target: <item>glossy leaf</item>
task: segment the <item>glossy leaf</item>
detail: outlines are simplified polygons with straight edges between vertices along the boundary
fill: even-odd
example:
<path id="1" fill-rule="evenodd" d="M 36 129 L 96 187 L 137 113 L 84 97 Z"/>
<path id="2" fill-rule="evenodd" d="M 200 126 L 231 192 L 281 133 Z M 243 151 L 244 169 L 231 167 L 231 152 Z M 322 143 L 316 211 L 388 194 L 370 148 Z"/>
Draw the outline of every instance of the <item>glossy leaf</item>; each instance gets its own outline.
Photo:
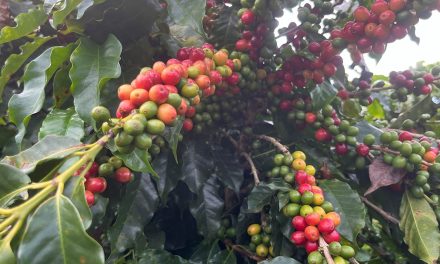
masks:
<path id="1" fill-rule="evenodd" d="M 367 107 L 368 117 L 372 119 L 377 119 L 381 120 L 385 118 L 385 112 L 381 104 L 378 99 L 374 99 L 372 103 Z"/>
<path id="2" fill-rule="evenodd" d="M 233 43 L 241 37 L 241 34 L 239 28 L 239 18 L 237 15 L 237 9 L 230 7 L 225 7 L 220 10 L 218 18 L 214 20 L 213 32 L 210 37 L 210 41 L 212 41 L 219 44 L 219 46 L 225 46 L 229 44 Z"/>
<path id="3" fill-rule="evenodd" d="M 236 259 L 233 251 L 225 250 L 221 250 L 218 244 L 218 240 L 203 240 L 199 245 L 192 255 L 190 259 L 190 263 L 195 264 L 236 264 Z"/>
<path id="4" fill-rule="evenodd" d="M 25 150 L 14 156 L 7 156 L 0 162 L 2 163 L 11 165 L 20 169 L 25 173 L 29 173 L 33 171 L 38 164 L 47 161 L 57 159 L 61 159 L 73 153 L 82 147 L 79 141 L 68 137 L 56 136 L 51 135 L 46 137 L 28 149 Z"/>
<path id="5" fill-rule="evenodd" d="M 49 199 L 38 207 L 35 212 L 29 220 L 17 253 L 18 263 L 33 263 L 37 264 L 50 263 L 70 263 L 74 264 L 81 263 L 86 263 L 95 264 L 104 263 L 104 252 L 100 245 L 86 233 L 82 224 L 80 216 L 74 205 L 69 199 L 62 195 L 57 195 Z"/>
<path id="6" fill-rule="evenodd" d="M 20 170 L 10 165 L 0 163 L 0 168 L 2 179 L 0 183 L 0 198 L 1 198 L 15 190 L 31 182 L 30 178 L 24 173 Z"/>
<path id="7" fill-rule="evenodd" d="M 400 128 L 404 120 L 409 119 L 415 121 L 419 118 L 421 114 L 431 112 L 434 103 L 433 102 L 433 98 L 429 95 L 428 95 L 417 103 L 412 106 L 413 107 L 409 109 L 405 112 L 399 115 L 399 117 L 393 122 L 390 125 L 391 128 Z"/>
<path id="8" fill-rule="evenodd" d="M 136 148 L 133 152 L 127 154 L 123 154 L 118 152 L 114 152 L 114 155 L 122 159 L 123 160 L 125 165 L 131 169 L 138 172 L 147 172 L 152 174 L 153 176 L 158 177 L 157 173 L 154 170 L 149 161 L 149 155 L 148 151 Z"/>
<path id="9" fill-rule="evenodd" d="M 44 11 L 40 9 L 33 9 L 28 12 L 19 14 L 14 20 L 16 24 L 14 27 L 6 26 L 1 29 L 0 34 L 0 44 L 6 43 L 20 38 L 25 36 L 31 33 L 35 30 L 46 21 L 48 17 Z"/>
<path id="10" fill-rule="evenodd" d="M 77 48 L 73 51 L 71 58 L 72 66 L 69 73 L 72 83 L 71 89 L 74 99 L 75 108 L 80 117 L 89 124 L 93 123 L 91 116 L 91 111 L 95 106 L 99 105 L 99 101 L 100 91 L 108 80 L 112 78 L 116 78 L 120 76 L 121 70 L 119 63 L 122 47 L 116 36 L 109 35 L 104 43 L 100 45 L 89 39 L 85 38 L 81 38 L 80 43 Z"/>
<path id="11" fill-rule="evenodd" d="M 69 198 L 75 206 L 81 218 L 84 228 L 84 229 L 88 229 L 92 222 L 92 216 L 91 211 L 86 201 L 85 194 L 85 187 L 84 185 L 85 179 L 81 177 L 72 177 L 66 184 L 64 192 L 65 196 Z"/>
<path id="12" fill-rule="evenodd" d="M 337 89 L 330 83 L 326 81 L 326 82 L 316 86 L 311 92 L 310 95 L 312 99 L 312 106 L 314 110 L 318 110 L 323 108 L 322 107 L 332 102 L 336 97 L 337 93 Z"/>
<path id="13" fill-rule="evenodd" d="M 392 166 L 387 164 L 380 158 L 376 158 L 369 166 L 369 176 L 371 183 L 371 185 L 365 193 L 364 195 L 367 195 L 382 187 L 387 186 L 398 183 L 404 178 L 407 172 L 403 169 L 397 169 Z"/>
<path id="14" fill-rule="evenodd" d="M 296 260 L 295 259 L 283 256 L 279 256 L 270 260 L 266 260 L 259 263 L 262 264 L 299 264 L 302 262 L 299 262 Z"/>
<path id="15" fill-rule="evenodd" d="M 279 190 L 284 191 L 288 191 L 289 187 L 283 183 L 281 179 L 275 179 L 271 183 L 262 182 L 257 186 L 255 186 L 247 198 L 247 213 L 256 213 L 261 211 L 265 205 L 269 204 L 272 198 Z"/>
<path id="16" fill-rule="evenodd" d="M 193 140 L 184 145 L 184 149 L 182 155 L 182 174 L 183 180 L 187 185 L 191 192 L 195 194 L 198 194 L 212 173 L 214 165 L 213 161 L 210 157 L 210 152 L 209 147 L 206 142 L 200 141 L 195 141 Z"/>
<path id="17" fill-rule="evenodd" d="M 59 10 L 53 12 L 52 17 L 52 21 L 53 25 L 55 28 L 59 25 L 63 23 L 68 15 L 76 9 L 78 5 L 83 1 L 81 0 L 63 0 L 62 4 Z"/>
<path id="18" fill-rule="evenodd" d="M 57 108 L 61 108 L 66 101 L 70 98 L 71 94 L 70 88 L 71 84 L 71 79 L 70 81 L 69 73 L 70 67 L 64 67 L 57 71 L 52 82 L 53 88 L 54 107 Z"/>
<path id="19" fill-rule="evenodd" d="M 48 135 L 54 135 L 65 136 L 73 138 L 79 140 L 84 136 L 84 122 L 75 111 L 76 110 L 71 108 L 65 110 L 59 109 L 54 109 L 48 114 L 44 120 L 41 128 L 38 135 L 40 140 L 41 139 Z"/>
<path id="20" fill-rule="evenodd" d="M 13 74 L 19 70 L 30 56 L 40 47 L 45 43 L 53 37 L 36 37 L 32 42 L 28 42 L 24 44 L 20 47 L 21 52 L 17 54 L 11 54 L 6 60 L 1 70 L 0 81 L 0 103 L 2 99 L 1 95 L 3 94 L 4 88 L 10 79 Z"/>
<path id="21" fill-rule="evenodd" d="M 170 33 L 173 38 L 177 40 L 180 46 L 197 46 L 203 44 L 206 37 L 203 29 L 202 20 L 205 14 L 206 0 L 167 0 L 168 12 L 169 16 L 174 23 L 169 24 Z"/>
<path id="22" fill-rule="evenodd" d="M 360 117 L 360 114 L 362 109 L 360 105 L 357 101 L 353 99 L 349 99 L 349 100 L 344 101 L 342 105 L 342 111 L 345 116 L 352 118 L 356 118 Z"/>
<path id="23" fill-rule="evenodd" d="M 166 150 L 161 152 L 159 155 L 155 157 L 152 163 L 153 168 L 154 168 L 158 175 L 159 176 L 152 179 L 155 181 L 159 196 L 163 204 L 166 204 L 168 195 L 177 185 L 178 181 L 182 178 L 182 174 L 181 174 L 179 165 L 175 162 L 170 151 Z"/>
<path id="24" fill-rule="evenodd" d="M 84 14 L 87 10 L 89 8 L 95 5 L 105 2 L 107 0 L 84 0 L 78 5 L 77 9 L 77 13 L 76 17 L 77 19 L 81 19 Z"/>
<path id="25" fill-rule="evenodd" d="M 173 255 L 167 251 L 163 250 L 153 249 L 147 249 L 141 253 L 141 257 L 138 262 L 140 264 L 190 264 L 190 262 L 176 255 Z"/>
<path id="26" fill-rule="evenodd" d="M 323 180 L 319 182 L 319 186 L 323 189 L 324 193 L 325 199 L 332 203 L 335 211 L 339 213 L 341 217 L 341 223 L 337 229 L 341 235 L 351 242 L 355 242 L 356 237 L 365 225 L 366 211 L 364 204 L 360 200 L 358 193 L 353 190 L 348 184 L 337 180 Z"/>
<path id="27" fill-rule="evenodd" d="M 192 202 L 190 205 L 190 210 L 193 216 L 196 220 L 199 232 L 206 238 L 214 238 L 220 226 L 223 210 L 224 202 L 220 195 L 219 196 L 219 191 L 221 184 L 216 177 L 210 177 L 204 184 L 202 189 L 197 195 L 197 200 Z"/>
<path id="28" fill-rule="evenodd" d="M 16 258 L 13 251 L 12 250 L 10 243 L 0 240 L 0 263 L 5 264 L 15 264 L 17 263 Z"/>
<path id="29" fill-rule="evenodd" d="M 426 200 L 413 197 L 408 190 L 403 194 L 403 197 L 400 209 L 400 229 L 405 233 L 404 240 L 408 246 L 410 252 L 418 257 L 426 263 L 432 264 L 436 263 L 440 255 L 440 233 L 438 229 L 438 222 L 434 213 L 434 212 L 429 204 Z"/>
<path id="30" fill-rule="evenodd" d="M 108 232 L 113 251 L 120 253 L 129 248 L 134 247 L 139 236 L 143 234 L 143 228 L 152 218 L 157 208 L 159 201 L 155 187 L 149 175 L 147 174 L 136 174 L 133 182 L 129 183 L 126 190 L 126 194 L 120 204 L 116 220 Z"/>
<path id="31" fill-rule="evenodd" d="M 240 164 L 239 159 L 235 153 L 228 150 L 218 145 L 211 145 L 211 153 L 214 161 L 215 169 L 215 173 L 221 180 L 225 185 L 231 189 L 238 195 L 241 185 L 243 181 L 244 174 L 242 165 Z"/>
<path id="32" fill-rule="evenodd" d="M 179 116 L 176 120 L 174 125 L 171 127 L 167 127 L 164 133 L 164 137 L 171 149 L 176 163 L 178 162 L 177 153 L 177 148 L 178 146 L 180 133 L 183 126 L 183 122 L 184 120 L 183 116 Z"/>
<path id="33" fill-rule="evenodd" d="M 25 131 L 32 115 L 40 111 L 43 105 L 45 97 L 45 87 L 54 74 L 69 57 L 73 49 L 73 45 L 70 45 L 62 47 L 52 47 L 48 49 L 35 59 L 29 63 L 23 75 L 24 87 L 22 93 L 13 95 L 9 101 L 8 108 L 10 120 L 19 127 L 19 133 L 15 136 L 16 142 L 20 144 L 24 136 Z"/>

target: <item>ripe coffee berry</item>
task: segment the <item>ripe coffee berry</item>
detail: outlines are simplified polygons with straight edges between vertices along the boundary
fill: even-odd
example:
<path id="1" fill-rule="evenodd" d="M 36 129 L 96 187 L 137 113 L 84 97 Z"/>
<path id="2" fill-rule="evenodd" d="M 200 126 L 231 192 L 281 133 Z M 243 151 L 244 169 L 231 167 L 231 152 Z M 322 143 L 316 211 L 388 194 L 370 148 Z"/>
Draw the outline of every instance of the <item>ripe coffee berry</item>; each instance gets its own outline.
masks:
<path id="1" fill-rule="evenodd" d="M 307 226 L 304 231 L 304 234 L 305 238 L 309 241 L 318 241 L 319 239 L 320 234 L 318 228 L 314 226 Z"/>
<path id="2" fill-rule="evenodd" d="M 359 155 L 364 157 L 368 155 L 369 153 L 369 147 L 367 145 L 363 144 L 359 144 L 356 148 L 356 151 Z"/>
<path id="3" fill-rule="evenodd" d="M 95 202 L 95 198 L 94 194 L 90 191 L 86 190 L 85 193 L 85 195 L 86 201 L 89 207 L 93 205 Z"/>
<path id="4" fill-rule="evenodd" d="M 116 170 L 115 174 L 115 178 L 118 182 L 122 183 L 126 183 L 130 181 L 131 181 L 132 177 L 132 172 L 126 167 L 120 167 L 120 168 Z"/>
<path id="5" fill-rule="evenodd" d="M 293 228 L 297 231 L 304 231 L 304 230 L 307 226 L 307 224 L 305 218 L 301 216 L 296 216 L 292 218 L 291 224 Z"/>
<path id="6" fill-rule="evenodd" d="M 104 177 L 97 177 L 95 178 L 91 178 L 86 181 L 85 185 L 85 189 L 93 193 L 100 193 L 104 192 L 107 187 L 107 183 Z"/>
<path id="7" fill-rule="evenodd" d="M 296 231 L 292 233 L 290 237 L 291 242 L 295 244 L 296 245 L 303 245 L 306 241 L 306 240 L 304 232 L 300 231 Z"/>
<path id="8" fill-rule="evenodd" d="M 318 225 L 318 230 L 322 233 L 329 233 L 335 230 L 335 226 L 332 220 L 327 218 L 325 218 L 321 220 Z"/>

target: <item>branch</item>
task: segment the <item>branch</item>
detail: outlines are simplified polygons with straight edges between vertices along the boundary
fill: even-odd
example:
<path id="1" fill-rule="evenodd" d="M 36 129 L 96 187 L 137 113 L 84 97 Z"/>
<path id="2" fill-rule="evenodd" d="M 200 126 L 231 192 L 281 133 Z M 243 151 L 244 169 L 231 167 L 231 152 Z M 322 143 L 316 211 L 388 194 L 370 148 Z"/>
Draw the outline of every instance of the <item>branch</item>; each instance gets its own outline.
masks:
<path id="1" fill-rule="evenodd" d="M 249 154 L 245 152 L 241 152 L 240 155 L 241 155 L 246 159 L 249 164 L 251 168 L 252 175 L 253 175 L 255 185 L 258 185 L 260 182 L 258 175 L 258 173 L 254 163 Z"/>
<path id="2" fill-rule="evenodd" d="M 349 261 L 351 264 L 359 264 L 359 262 L 354 258 L 350 258 Z"/>
<path id="3" fill-rule="evenodd" d="M 335 264 L 335 263 L 329 251 L 328 246 L 328 245 L 322 237 L 320 237 L 319 240 L 319 245 L 320 247 L 323 251 L 325 257 L 328 264 Z"/>
<path id="4" fill-rule="evenodd" d="M 257 185 L 260 183 L 259 177 L 258 176 L 258 172 L 252 159 L 249 153 L 242 151 L 242 149 L 239 143 L 228 134 L 227 133 L 223 131 L 223 133 L 228 140 L 233 144 L 236 149 L 240 154 L 242 156 L 246 159 L 247 162 L 250 166 L 252 174 L 254 178 L 254 184 Z"/>
<path id="5" fill-rule="evenodd" d="M 378 150 L 384 153 L 387 153 L 395 155 L 400 155 L 400 153 L 399 151 L 395 151 L 390 149 L 389 148 L 377 145 L 373 145 L 372 147 L 371 145 L 371 149 L 376 150 Z M 422 164 L 429 167 L 430 166 L 433 164 L 427 162 L 423 160 L 422 159 L 421 164 Z"/>
<path id="6" fill-rule="evenodd" d="M 274 145 L 279 150 L 284 154 L 290 154 L 290 153 L 287 147 L 279 142 L 278 140 L 272 137 L 265 135 L 257 135 L 259 136 L 255 136 L 259 139 L 267 141 Z"/>
<path id="7" fill-rule="evenodd" d="M 252 252 L 248 250 L 240 245 L 235 245 L 229 240 L 223 240 L 224 244 L 229 248 L 249 258 L 258 262 L 264 260 L 264 258 L 262 258 L 256 255 Z"/>
<path id="8" fill-rule="evenodd" d="M 374 204 L 367 199 L 366 197 L 360 196 L 361 200 L 377 212 L 387 220 L 392 223 L 399 225 L 399 220 L 394 217 L 390 214 Z"/>

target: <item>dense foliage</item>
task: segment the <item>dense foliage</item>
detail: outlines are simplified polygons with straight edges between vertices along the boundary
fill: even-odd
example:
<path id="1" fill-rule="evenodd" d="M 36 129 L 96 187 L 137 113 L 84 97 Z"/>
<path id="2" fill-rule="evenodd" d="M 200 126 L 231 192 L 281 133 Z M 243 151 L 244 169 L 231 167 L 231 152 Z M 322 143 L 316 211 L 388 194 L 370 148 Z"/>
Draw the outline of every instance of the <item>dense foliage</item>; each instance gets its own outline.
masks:
<path id="1" fill-rule="evenodd" d="M 235 0 L 227 1 L 199 0 L 64 0 L 28 1 L 0 0 L 0 90 L 1 98 L 0 139 L 2 180 L 0 184 L 0 263 L 314 263 L 438 263 L 440 254 L 440 206 L 439 105 L 440 65 L 424 65 L 383 76 L 369 72 L 363 56 L 371 56 L 379 62 L 389 43 L 408 37 L 417 42 L 416 28 L 419 19 L 427 19 L 440 9 L 439 0 L 390 0 L 362 1 Z M 288 26 L 278 30 L 278 20 L 288 9 L 295 14 Z M 356 78 L 346 75 L 347 66 L 356 71 Z M 351 61 L 342 61 L 343 52 L 348 52 Z"/>

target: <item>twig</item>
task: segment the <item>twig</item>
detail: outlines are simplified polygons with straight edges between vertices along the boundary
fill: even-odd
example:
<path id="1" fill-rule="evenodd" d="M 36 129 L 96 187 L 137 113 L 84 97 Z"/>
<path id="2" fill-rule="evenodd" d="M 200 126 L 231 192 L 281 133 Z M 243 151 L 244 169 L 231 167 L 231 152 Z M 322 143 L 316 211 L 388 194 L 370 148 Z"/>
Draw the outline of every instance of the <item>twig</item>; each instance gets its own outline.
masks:
<path id="1" fill-rule="evenodd" d="M 249 164 L 251 168 L 251 170 L 254 180 L 255 185 L 258 185 L 260 182 L 258 175 L 258 173 L 254 163 L 251 158 L 249 154 L 245 152 L 241 152 L 240 154 L 246 159 Z"/>
<path id="2" fill-rule="evenodd" d="M 223 133 L 228 140 L 233 144 L 236 149 L 240 154 L 242 156 L 246 159 L 247 162 L 250 166 L 252 174 L 254 178 L 254 184 L 257 185 L 261 182 L 260 181 L 258 176 L 258 172 L 253 161 L 251 157 L 248 152 L 243 151 L 239 143 L 228 134 L 227 133 L 223 131 Z"/>
<path id="3" fill-rule="evenodd" d="M 377 212 L 387 220 L 392 223 L 396 224 L 397 225 L 399 224 L 399 220 L 394 217 L 387 212 L 377 206 L 371 202 L 365 197 L 361 196 L 361 200 Z"/>
<path id="4" fill-rule="evenodd" d="M 319 240 L 319 245 L 323 252 L 325 257 L 328 264 L 335 264 L 335 263 L 329 251 L 328 246 L 328 245 L 322 237 L 320 237 Z"/>
<path id="5" fill-rule="evenodd" d="M 378 150 L 384 153 L 387 153 L 395 155 L 400 155 L 400 153 L 399 151 L 395 151 L 390 149 L 389 148 L 377 145 L 373 145 L 372 147 L 371 145 L 371 149 L 376 150 Z M 421 164 L 422 164 L 429 167 L 429 166 L 433 165 L 432 164 L 423 160 L 422 159 Z"/>
<path id="6" fill-rule="evenodd" d="M 236 245 L 232 244 L 232 242 L 228 240 L 223 240 L 224 244 L 229 248 L 249 258 L 258 262 L 264 260 L 264 258 L 262 258 L 256 255 L 245 248 L 239 245 Z"/>
<path id="7" fill-rule="evenodd" d="M 287 147 L 279 142 L 278 140 L 272 137 L 265 135 L 258 135 L 257 138 L 260 139 L 267 141 L 273 144 L 279 150 L 284 154 L 290 154 L 290 153 Z"/>
<path id="8" fill-rule="evenodd" d="M 359 264 L 359 262 L 354 258 L 350 258 L 349 261 L 351 264 Z"/>

